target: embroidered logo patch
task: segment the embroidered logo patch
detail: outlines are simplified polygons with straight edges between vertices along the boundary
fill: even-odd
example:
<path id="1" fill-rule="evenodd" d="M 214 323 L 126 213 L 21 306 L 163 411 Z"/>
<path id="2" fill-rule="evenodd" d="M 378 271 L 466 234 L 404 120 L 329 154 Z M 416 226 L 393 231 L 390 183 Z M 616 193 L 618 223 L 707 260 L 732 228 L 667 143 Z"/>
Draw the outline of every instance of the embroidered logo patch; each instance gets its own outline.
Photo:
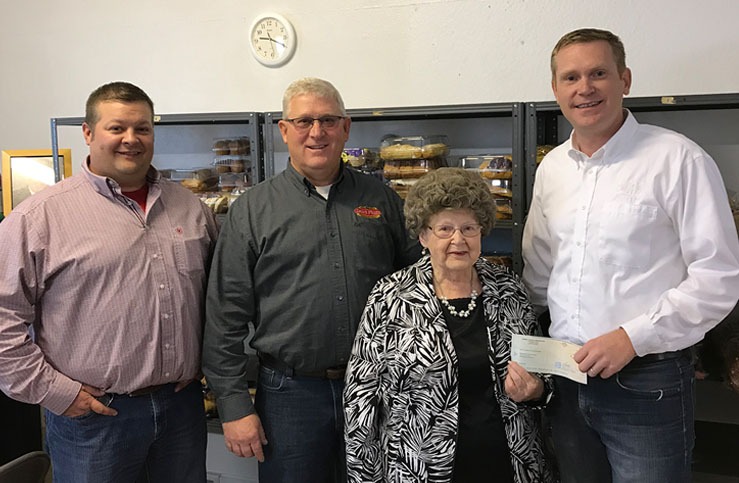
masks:
<path id="1" fill-rule="evenodd" d="M 381 211 L 375 207 L 360 206 L 354 209 L 354 213 L 358 216 L 366 218 L 376 219 L 381 216 Z"/>

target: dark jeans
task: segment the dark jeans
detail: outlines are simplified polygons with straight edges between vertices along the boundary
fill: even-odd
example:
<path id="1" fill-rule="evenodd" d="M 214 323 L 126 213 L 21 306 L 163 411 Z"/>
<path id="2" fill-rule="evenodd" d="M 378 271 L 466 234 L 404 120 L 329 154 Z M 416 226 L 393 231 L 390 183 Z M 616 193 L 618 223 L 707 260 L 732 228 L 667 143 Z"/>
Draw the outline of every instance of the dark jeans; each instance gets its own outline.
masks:
<path id="1" fill-rule="evenodd" d="M 682 357 L 645 363 L 637 358 L 620 372 L 608 379 L 588 378 L 588 385 L 582 385 L 555 375 L 555 395 L 547 409 L 547 415 L 551 424 L 554 447 L 563 483 L 627 483 L 674 483 L 689 482 L 691 478 L 691 460 L 694 443 L 694 369 L 690 357 Z"/>
<path id="2" fill-rule="evenodd" d="M 71 418 L 45 411 L 47 446 L 52 459 L 54 483 L 196 482 L 205 483 L 205 459 L 207 436 L 201 385 L 195 382 L 174 394 L 174 384 L 168 385 L 156 392 L 145 396 L 106 395 L 99 399 L 118 411 L 118 416 L 103 416 L 92 412 L 79 417 Z"/>
<path id="3" fill-rule="evenodd" d="M 344 379 L 332 380 L 310 377 L 286 376 L 283 372 L 261 366 L 257 386 L 255 406 L 262 423 L 268 443 L 264 448 L 265 462 L 259 464 L 259 478 L 261 483 L 337 483 L 346 481 L 346 463 L 343 430 L 344 421 L 342 399 Z"/>

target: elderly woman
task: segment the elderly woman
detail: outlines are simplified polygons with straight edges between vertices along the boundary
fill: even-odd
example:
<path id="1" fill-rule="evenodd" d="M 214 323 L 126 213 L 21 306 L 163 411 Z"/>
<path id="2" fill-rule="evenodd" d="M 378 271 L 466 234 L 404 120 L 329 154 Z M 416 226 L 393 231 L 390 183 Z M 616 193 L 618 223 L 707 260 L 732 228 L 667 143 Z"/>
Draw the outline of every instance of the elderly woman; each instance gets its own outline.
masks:
<path id="1" fill-rule="evenodd" d="M 547 482 L 553 480 L 551 468 L 545 457 L 539 424 L 538 405 L 544 403 L 551 394 L 549 380 L 529 373 L 510 359 L 511 334 L 539 334 L 537 322 L 520 281 L 505 267 L 494 265 L 481 258 L 481 237 L 493 228 L 496 208 L 486 183 L 475 173 L 456 168 L 443 168 L 425 175 L 410 189 L 405 206 L 406 224 L 410 233 L 419 238 L 426 255 L 416 263 L 378 281 L 369 297 L 349 362 L 344 395 L 346 448 L 349 482 Z"/>

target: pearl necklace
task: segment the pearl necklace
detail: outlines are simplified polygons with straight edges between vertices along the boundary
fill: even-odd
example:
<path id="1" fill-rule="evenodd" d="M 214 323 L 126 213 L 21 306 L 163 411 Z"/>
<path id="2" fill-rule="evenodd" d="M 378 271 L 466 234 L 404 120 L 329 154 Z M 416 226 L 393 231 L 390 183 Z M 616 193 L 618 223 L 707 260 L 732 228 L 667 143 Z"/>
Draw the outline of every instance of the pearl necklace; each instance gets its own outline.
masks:
<path id="1" fill-rule="evenodd" d="M 470 279 L 470 286 L 471 290 L 470 301 L 467 306 L 467 309 L 458 311 L 454 306 L 449 303 L 447 297 L 444 296 L 441 289 L 441 283 L 437 282 L 440 297 L 440 301 L 452 316 L 462 318 L 468 318 L 472 312 L 476 307 L 476 298 L 478 297 L 478 293 L 472 287 L 473 283 L 474 271 L 472 271 Z"/>
<path id="2" fill-rule="evenodd" d="M 467 309 L 458 311 L 455 307 L 448 302 L 447 298 L 442 296 L 440 299 L 441 303 L 445 306 L 450 314 L 451 315 L 456 317 L 465 318 L 469 317 L 472 312 L 476 306 L 476 298 L 478 297 L 478 293 L 473 289 L 470 296 L 471 297 L 470 301 L 467 306 Z"/>

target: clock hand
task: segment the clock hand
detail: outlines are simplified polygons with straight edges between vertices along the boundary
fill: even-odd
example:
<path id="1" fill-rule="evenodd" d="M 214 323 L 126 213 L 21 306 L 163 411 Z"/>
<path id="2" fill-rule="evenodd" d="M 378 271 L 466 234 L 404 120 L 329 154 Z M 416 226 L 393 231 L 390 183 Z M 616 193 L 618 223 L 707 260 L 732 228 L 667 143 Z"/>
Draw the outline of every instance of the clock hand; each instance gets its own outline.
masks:
<path id="1" fill-rule="evenodd" d="M 272 51 L 273 56 L 276 54 L 273 43 L 275 42 L 273 38 L 272 40 L 270 33 L 268 32 L 267 31 L 267 35 L 268 39 L 272 42 L 270 44 Z"/>

